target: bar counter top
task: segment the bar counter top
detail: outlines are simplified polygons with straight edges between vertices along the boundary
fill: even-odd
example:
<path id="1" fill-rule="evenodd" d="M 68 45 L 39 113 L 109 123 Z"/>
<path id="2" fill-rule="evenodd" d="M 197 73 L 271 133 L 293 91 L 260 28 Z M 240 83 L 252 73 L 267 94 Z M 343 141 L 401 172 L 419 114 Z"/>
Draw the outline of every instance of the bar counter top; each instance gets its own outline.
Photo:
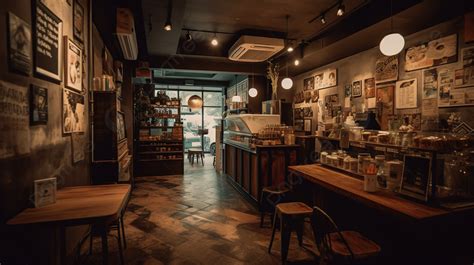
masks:
<path id="1" fill-rule="evenodd" d="M 389 212 L 389 213 L 416 220 L 430 219 L 447 215 L 455 211 L 435 207 L 410 200 L 402 197 L 390 191 L 380 190 L 374 193 L 365 192 L 363 189 L 363 181 L 354 177 L 341 173 L 318 164 L 306 165 L 290 166 L 289 171 L 311 182 L 331 191 L 353 199 L 374 208 Z"/>

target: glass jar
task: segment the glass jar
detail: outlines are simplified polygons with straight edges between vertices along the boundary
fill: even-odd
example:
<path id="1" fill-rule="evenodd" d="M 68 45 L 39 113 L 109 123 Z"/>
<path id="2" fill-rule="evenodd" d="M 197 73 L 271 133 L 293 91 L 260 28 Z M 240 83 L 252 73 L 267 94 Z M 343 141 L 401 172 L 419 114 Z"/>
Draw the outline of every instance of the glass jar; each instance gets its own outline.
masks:
<path id="1" fill-rule="evenodd" d="M 363 174 L 365 174 L 365 169 L 367 168 L 364 168 L 364 160 L 370 158 L 370 154 L 368 153 L 359 153 L 358 156 L 358 173 Z"/>

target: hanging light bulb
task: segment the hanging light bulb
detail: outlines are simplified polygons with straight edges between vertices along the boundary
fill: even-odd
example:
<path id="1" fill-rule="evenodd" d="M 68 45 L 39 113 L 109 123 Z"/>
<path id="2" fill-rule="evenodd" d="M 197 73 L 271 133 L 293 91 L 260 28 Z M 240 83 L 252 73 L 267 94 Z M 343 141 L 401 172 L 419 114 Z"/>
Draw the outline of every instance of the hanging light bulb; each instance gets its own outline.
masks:
<path id="1" fill-rule="evenodd" d="M 170 21 L 168 19 L 164 26 L 164 30 L 167 31 L 171 31 L 172 29 L 172 25 Z"/>
<path id="2" fill-rule="evenodd" d="M 171 31 L 172 29 L 171 17 L 172 13 L 172 0 L 169 0 L 168 3 L 167 17 L 166 21 L 164 25 L 164 30 L 167 31 Z"/>
<path id="3" fill-rule="evenodd" d="M 391 56 L 399 54 L 403 49 L 405 45 L 405 41 L 403 36 L 401 34 L 393 32 L 393 21 L 392 4 L 392 0 L 390 10 L 391 18 L 390 22 L 391 24 L 391 33 L 390 33 L 383 37 L 381 41 L 380 40 L 379 48 L 382 54 L 386 56 Z"/>
<path id="4" fill-rule="evenodd" d="M 281 83 L 282 87 L 287 90 L 292 88 L 293 84 L 293 82 L 291 78 L 287 77 L 285 78 L 281 81 Z"/>
<path id="5" fill-rule="evenodd" d="M 294 49 L 292 45 L 290 43 L 290 45 L 287 49 L 288 52 L 290 53 L 294 51 Z"/>
<path id="6" fill-rule="evenodd" d="M 345 7 L 342 1 L 341 1 L 337 10 L 337 16 L 343 16 L 345 12 Z"/>
<path id="7" fill-rule="evenodd" d="M 217 38 L 216 33 L 214 33 L 214 37 L 212 38 L 211 43 L 213 46 L 217 46 L 218 44 L 218 42 Z"/>
<path id="8" fill-rule="evenodd" d="M 202 107 L 203 103 L 203 102 L 202 98 L 196 95 L 193 95 L 188 99 L 187 104 L 188 102 L 188 107 L 193 110 L 194 109 L 200 109 Z"/>
<path id="9" fill-rule="evenodd" d="M 294 60 L 294 65 L 297 66 L 300 64 L 300 61 L 297 59 Z"/>
<path id="10" fill-rule="evenodd" d="M 326 24 L 326 21 L 324 13 L 323 15 L 322 13 L 320 21 L 322 25 L 323 24 Z"/>
<path id="11" fill-rule="evenodd" d="M 231 100 L 232 102 L 236 102 L 237 103 L 238 102 L 242 102 L 242 100 L 240 96 L 236 95 L 234 96 L 233 96 Z"/>
<path id="12" fill-rule="evenodd" d="M 253 88 L 250 88 L 248 92 L 249 96 L 253 98 L 257 96 L 258 94 L 258 90 L 256 88 L 252 87 Z"/>

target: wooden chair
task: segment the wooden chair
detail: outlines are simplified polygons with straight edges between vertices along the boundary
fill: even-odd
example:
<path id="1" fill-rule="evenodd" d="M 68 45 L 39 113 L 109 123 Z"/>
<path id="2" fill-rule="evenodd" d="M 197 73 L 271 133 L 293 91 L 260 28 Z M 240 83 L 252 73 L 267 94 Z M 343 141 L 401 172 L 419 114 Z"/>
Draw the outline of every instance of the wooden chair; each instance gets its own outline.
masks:
<path id="1" fill-rule="evenodd" d="M 296 230 L 297 235 L 300 247 L 302 246 L 303 238 L 304 224 L 306 218 L 310 218 L 313 211 L 311 207 L 301 202 L 291 202 L 287 203 L 283 203 L 277 204 L 274 217 L 272 234 L 268 250 L 270 254 L 272 247 L 277 225 L 277 220 L 280 220 L 281 244 L 281 256 L 282 264 L 286 262 L 292 230 Z"/>
<path id="2" fill-rule="evenodd" d="M 261 192 L 260 196 L 259 207 L 260 214 L 261 216 L 260 227 L 263 227 L 264 219 L 266 214 L 270 214 L 272 222 L 273 224 L 273 216 L 275 212 L 276 206 L 279 203 L 288 202 L 288 194 L 290 190 L 289 188 L 285 186 L 284 187 L 270 186 L 268 187 L 264 187 Z"/>
<path id="3" fill-rule="evenodd" d="M 375 257 L 380 253 L 381 249 L 379 245 L 355 231 L 341 231 L 329 215 L 319 208 L 314 206 L 311 221 L 311 222 L 316 244 L 321 255 L 321 259 L 333 263 L 353 264 L 364 261 L 365 262 Z"/>

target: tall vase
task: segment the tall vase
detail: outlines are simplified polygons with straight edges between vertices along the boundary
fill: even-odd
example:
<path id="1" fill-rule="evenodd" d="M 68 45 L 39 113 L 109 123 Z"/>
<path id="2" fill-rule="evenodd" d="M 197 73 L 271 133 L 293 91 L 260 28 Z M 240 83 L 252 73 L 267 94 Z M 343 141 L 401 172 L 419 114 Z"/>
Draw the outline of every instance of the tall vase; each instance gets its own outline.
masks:
<path id="1" fill-rule="evenodd" d="M 277 88 L 278 89 L 277 85 L 273 86 L 272 87 L 272 100 L 277 100 L 277 90 L 278 92 Z"/>

